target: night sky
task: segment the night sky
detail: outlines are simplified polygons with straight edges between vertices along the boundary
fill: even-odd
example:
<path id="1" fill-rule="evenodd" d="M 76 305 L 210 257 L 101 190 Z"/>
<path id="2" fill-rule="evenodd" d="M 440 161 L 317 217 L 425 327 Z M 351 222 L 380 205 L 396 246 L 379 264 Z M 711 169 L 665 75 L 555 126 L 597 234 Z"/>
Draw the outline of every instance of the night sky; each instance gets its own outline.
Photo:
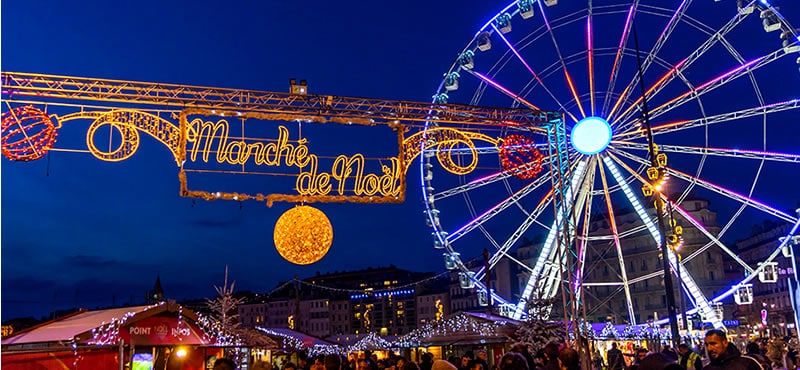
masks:
<path id="1" fill-rule="evenodd" d="M 221 285 L 226 263 L 238 290 L 267 291 L 283 280 L 327 272 L 393 264 L 416 271 L 442 271 L 441 252 L 432 248 L 429 228 L 424 223 L 416 161 L 409 172 L 407 201 L 400 205 L 370 205 L 338 204 L 318 206 L 330 217 L 335 233 L 333 248 L 321 262 L 308 266 L 296 266 L 280 258 L 272 243 L 274 221 L 292 205 L 279 203 L 270 208 L 258 202 L 207 202 L 179 197 L 177 169 L 167 149 L 145 135 L 142 146 L 132 158 L 120 163 L 106 163 L 84 153 L 53 152 L 49 157 L 29 164 L 2 160 L 2 320 L 23 316 L 42 316 L 55 309 L 141 303 L 159 274 L 167 297 L 176 299 L 213 297 L 215 285 Z M 286 92 L 289 78 L 308 79 L 310 93 L 420 101 L 429 101 L 453 59 L 489 17 L 506 4 L 500 2 L 411 0 L 394 2 L 260 1 L 221 2 L 217 1 L 53 1 L 32 0 L 2 2 L 2 70 L 115 79 Z M 81 143 L 87 123 L 63 128 L 58 143 Z M 783 0 L 785 16 L 798 25 L 800 16 L 795 0 Z M 341 137 L 342 151 L 360 150 L 358 144 Z M 796 69 L 789 69 L 795 87 L 799 82 Z"/>

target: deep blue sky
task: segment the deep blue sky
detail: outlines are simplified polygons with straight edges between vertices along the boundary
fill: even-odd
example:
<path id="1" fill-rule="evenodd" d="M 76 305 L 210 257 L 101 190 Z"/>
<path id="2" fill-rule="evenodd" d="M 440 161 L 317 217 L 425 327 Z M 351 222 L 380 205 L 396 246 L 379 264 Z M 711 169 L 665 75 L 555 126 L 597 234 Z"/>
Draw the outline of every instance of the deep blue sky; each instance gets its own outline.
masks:
<path id="1" fill-rule="evenodd" d="M 300 268 L 281 259 L 272 245 L 272 228 L 278 216 L 291 206 L 279 203 L 270 209 L 259 203 L 195 202 L 178 196 L 177 170 L 168 152 L 159 144 L 147 139 L 134 157 L 122 163 L 104 163 L 87 154 L 53 153 L 49 159 L 30 163 L 15 163 L 2 159 L 2 318 L 45 314 L 52 309 L 140 302 L 159 273 L 168 298 L 212 297 L 227 263 L 239 289 L 266 291 L 294 275 L 307 276 L 316 273 L 392 264 L 419 271 L 442 271 L 441 254 L 431 248 L 430 232 L 423 221 L 415 166 L 410 172 L 407 202 L 401 205 L 320 205 L 334 223 L 335 241 L 329 255 L 317 264 Z M 49 1 L 33 0 L 2 2 L 2 70 L 285 92 L 288 78 L 308 79 L 311 93 L 422 101 L 429 101 L 452 60 L 480 27 L 506 3 L 502 2 L 409 0 L 392 2 L 262 1 Z M 80 139 L 85 130 L 65 131 L 63 140 Z M 796 3 L 788 17 L 798 23 Z"/>
<path id="2" fill-rule="evenodd" d="M 108 304 L 142 300 L 158 273 L 168 297 L 213 297 L 213 284 L 220 285 L 226 262 L 239 289 L 267 291 L 280 280 L 322 272 L 393 264 L 410 269 L 436 271 L 443 269 L 440 258 L 431 258 L 430 234 L 424 223 L 415 181 L 410 187 L 407 203 L 400 205 L 322 205 L 333 223 L 336 237 L 329 256 L 313 266 L 299 267 L 282 260 L 272 245 L 272 228 L 278 216 L 290 206 L 282 203 L 270 208 L 258 203 L 215 202 L 192 201 L 178 196 L 177 170 L 163 145 L 150 141 L 129 161 L 115 164 L 100 161 L 87 154 L 53 153 L 48 168 L 46 159 L 33 163 L 2 162 L 2 318 L 44 314 L 54 308 Z M 109 2 L 101 1 L 7 1 L 2 4 L 2 70 L 277 91 L 287 90 L 289 77 L 307 79 L 313 93 L 428 101 L 453 57 L 498 5 L 474 0 L 458 5 L 420 0 L 387 3 L 259 1 L 230 2 L 208 1 L 136 1 Z M 83 135 L 85 127 L 61 135 Z"/>

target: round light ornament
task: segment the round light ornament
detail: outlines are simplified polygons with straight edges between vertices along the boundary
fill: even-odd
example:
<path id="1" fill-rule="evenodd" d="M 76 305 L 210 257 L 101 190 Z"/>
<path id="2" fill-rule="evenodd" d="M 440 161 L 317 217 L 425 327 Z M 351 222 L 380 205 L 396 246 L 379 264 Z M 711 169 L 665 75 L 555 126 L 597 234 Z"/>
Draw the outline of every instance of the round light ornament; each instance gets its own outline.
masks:
<path id="1" fill-rule="evenodd" d="M 572 146 L 579 152 L 586 155 L 590 155 L 599 153 L 606 149 L 610 143 L 612 136 L 612 131 L 610 125 L 605 119 L 598 117 L 587 117 L 580 121 L 573 127 L 570 138 Z"/>
<path id="2" fill-rule="evenodd" d="M 274 232 L 274 242 L 277 250 L 282 257 L 288 261 L 300 265 L 307 265 L 317 262 L 325 256 L 332 245 L 333 233 L 332 226 L 328 218 L 322 211 L 309 206 L 301 205 L 290 209 L 280 216 L 275 225 Z"/>

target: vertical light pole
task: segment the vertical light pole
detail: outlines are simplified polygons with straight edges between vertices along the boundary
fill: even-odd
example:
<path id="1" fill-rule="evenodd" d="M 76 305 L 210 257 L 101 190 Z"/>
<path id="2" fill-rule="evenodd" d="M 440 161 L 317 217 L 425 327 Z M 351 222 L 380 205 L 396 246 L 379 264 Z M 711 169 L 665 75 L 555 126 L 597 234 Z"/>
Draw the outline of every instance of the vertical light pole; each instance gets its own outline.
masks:
<path id="1" fill-rule="evenodd" d="M 654 189 L 656 212 L 660 236 L 665 293 L 667 313 L 672 335 L 673 348 L 677 348 L 680 340 L 680 336 L 678 328 L 673 285 L 671 275 L 668 255 L 669 249 L 667 242 L 667 231 L 663 213 L 664 207 L 664 203 L 659 189 Z M 649 119 L 649 112 L 647 104 L 646 90 L 643 78 L 643 69 L 639 47 L 637 29 L 634 21 L 633 28 L 634 38 L 637 55 L 638 71 L 642 96 L 642 104 L 643 126 L 645 130 L 648 142 L 651 164 L 652 168 L 659 168 L 659 178 L 663 178 L 664 172 L 659 166 L 656 160 L 656 151 Z"/>

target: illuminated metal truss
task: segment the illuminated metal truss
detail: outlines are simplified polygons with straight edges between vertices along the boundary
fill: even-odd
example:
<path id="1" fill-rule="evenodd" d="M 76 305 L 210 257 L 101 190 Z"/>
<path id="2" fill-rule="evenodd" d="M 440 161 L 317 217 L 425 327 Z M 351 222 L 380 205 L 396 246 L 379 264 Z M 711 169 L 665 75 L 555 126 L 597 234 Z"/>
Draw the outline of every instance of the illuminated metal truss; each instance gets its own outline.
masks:
<path id="1" fill-rule="evenodd" d="M 323 95 L 306 95 L 248 90 L 87 78 L 15 72 L 1 72 L 3 100 L 28 101 L 41 104 L 68 102 L 119 108 L 121 104 L 138 106 L 147 109 L 164 109 L 178 111 L 189 108 L 230 110 L 244 112 L 279 113 L 297 115 L 322 116 L 333 122 L 368 124 L 388 124 L 404 122 L 461 124 L 533 127 L 557 118 L 558 114 L 529 109 L 493 108 L 453 104 L 441 104 Z"/>
<path id="2" fill-rule="evenodd" d="M 504 138 L 481 133 L 482 129 L 490 128 L 496 136 L 500 129 L 512 128 L 524 131 L 545 131 L 561 120 L 561 113 L 518 108 L 491 108 L 457 104 L 429 103 L 319 95 L 287 93 L 61 76 L 28 73 L 2 72 L 2 99 L 10 106 L 24 104 L 41 108 L 58 107 L 71 113 L 53 116 L 59 123 L 45 143 L 51 146 L 55 139 L 55 131 L 71 120 L 88 119 L 93 121 L 87 133 L 87 151 L 100 160 L 118 162 L 130 158 L 141 145 L 140 132 L 146 133 L 169 148 L 180 170 L 181 196 L 210 200 L 223 199 L 240 201 L 244 200 L 302 202 L 399 203 L 405 200 L 405 174 L 409 163 L 424 152 L 434 155 L 443 167 L 456 174 L 470 173 L 478 166 L 477 159 L 480 154 L 498 153 Z M 305 123 L 329 122 L 370 126 L 386 125 L 397 133 L 397 157 L 384 158 L 390 167 L 382 166 L 384 172 L 371 183 L 392 184 L 364 188 L 365 182 L 356 180 L 354 189 L 332 189 L 329 182 L 322 181 L 319 186 L 302 186 L 299 175 L 294 194 L 233 193 L 189 189 L 186 172 L 199 171 L 185 167 L 187 163 L 216 161 L 220 164 L 242 167 L 225 173 L 251 173 L 244 164 L 267 166 L 297 166 L 301 172 L 310 162 L 316 163 L 317 158 L 300 138 L 295 144 L 287 143 L 287 148 L 300 148 L 281 159 L 276 145 L 248 137 L 229 137 L 230 120 L 242 120 L 243 129 L 245 120 L 266 120 Z M 94 134 L 105 125 L 110 125 L 119 132 L 121 142 L 117 148 L 100 149 L 94 143 Z M 338 156 L 333 162 L 333 169 L 361 165 L 366 159 L 361 153 L 350 156 Z M 25 146 L 26 137 L 13 142 L 29 155 L 9 158 L 23 160 L 40 158 L 49 148 L 28 150 Z M 424 131 L 418 129 L 424 124 L 452 126 Z M 470 155 L 473 160 L 465 165 L 460 159 Z M 9 114 L 7 123 L 11 126 L 16 118 Z M 286 127 L 280 126 L 281 137 L 286 137 Z M 322 172 L 323 176 L 335 177 L 333 173 Z M 214 123 L 203 117 L 216 117 Z M 24 129 L 13 134 L 25 134 Z M 345 181 L 340 173 L 339 182 Z M 43 111 L 36 107 L 34 113 Z"/>

